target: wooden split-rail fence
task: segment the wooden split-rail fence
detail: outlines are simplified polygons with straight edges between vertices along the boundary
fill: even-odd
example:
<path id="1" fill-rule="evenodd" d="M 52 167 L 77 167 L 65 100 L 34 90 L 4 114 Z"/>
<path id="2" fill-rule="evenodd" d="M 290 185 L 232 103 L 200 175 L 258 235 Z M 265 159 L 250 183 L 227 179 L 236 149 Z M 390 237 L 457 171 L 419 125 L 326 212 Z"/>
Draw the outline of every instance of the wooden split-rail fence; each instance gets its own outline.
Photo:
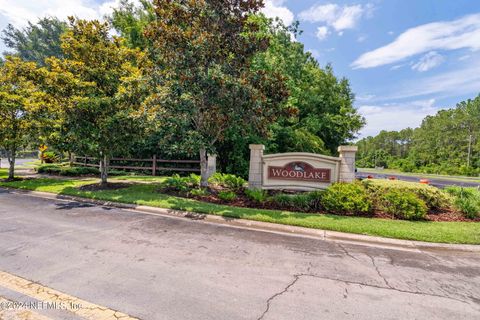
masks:
<path id="1" fill-rule="evenodd" d="M 110 160 L 109 169 L 140 171 L 151 171 L 152 176 L 156 176 L 158 172 L 200 172 L 200 160 L 166 160 L 157 158 L 157 156 L 153 156 L 152 158 L 137 159 L 131 158 L 111 158 Z M 100 167 L 98 158 L 85 156 L 81 157 L 75 156 L 73 164 L 86 167 L 94 167 L 98 168 Z"/>

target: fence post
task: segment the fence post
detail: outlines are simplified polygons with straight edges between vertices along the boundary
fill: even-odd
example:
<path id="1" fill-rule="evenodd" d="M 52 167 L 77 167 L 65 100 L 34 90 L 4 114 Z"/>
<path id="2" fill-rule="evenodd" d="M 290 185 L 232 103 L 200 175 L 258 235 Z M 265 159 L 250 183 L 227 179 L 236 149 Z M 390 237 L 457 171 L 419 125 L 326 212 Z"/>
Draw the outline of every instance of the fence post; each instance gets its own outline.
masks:
<path id="1" fill-rule="evenodd" d="M 84 165 L 86 168 L 87 164 L 87 156 L 85 156 L 84 161 Z"/>
<path id="2" fill-rule="evenodd" d="M 217 156 L 215 155 L 208 154 L 207 157 L 207 167 L 208 177 L 210 177 L 214 174 L 216 173 L 216 160 Z"/>
<path id="3" fill-rule="evenodd" d="M 152 176 L 156 176 L 157 159 L 157 156 L 155 155 L 153 155 L 152 164 Z"/>

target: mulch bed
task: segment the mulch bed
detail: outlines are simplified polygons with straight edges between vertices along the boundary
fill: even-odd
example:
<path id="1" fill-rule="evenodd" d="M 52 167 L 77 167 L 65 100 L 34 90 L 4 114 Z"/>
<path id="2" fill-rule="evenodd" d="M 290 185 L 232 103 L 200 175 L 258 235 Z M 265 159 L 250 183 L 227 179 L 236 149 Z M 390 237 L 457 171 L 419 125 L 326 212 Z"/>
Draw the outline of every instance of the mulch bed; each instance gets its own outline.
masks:
<path id="1" fill-rule="evenodd" d="M 328 212 L 302 211 L 295 208 L 281 206 L 272 202 L 259 203 L 251 200 L 243 194 L 237 194 L 237 198 L 232 201 L 225 201 L 219 198 L 217 194 L 222 190 L 209 188 L 209 194 L 205 196 L 195 196 L 166 189 L 159 190 L 159 192 L 178 197 L 186 198 L 214 204 L 225 205 L 244 208 L 263 209 L 301 212 L 313 214 L 333 214 Z M 446 222 L 480 222 L 480 217 L 473 219 L 466 218 L 462 213 L 454 210 L 443 209 L 441 210 L 430 211 L 426 216 L 425 221 Z M 384 219 L 395 220 L 399 220 L 391 215 L 380 211 L 376 211 L 369 215 L 364 215 L 344 214 L 347 216 L 353 216 Z M 272 191 L 269 193 L 273 194 L 278 192 Z"/>
<path id="2" fill-rule="evenodd" d="M 81 191 L 100 191 L 115 190 L 124 189 L 132 186 L 132 184 L 124 183 L 109 183 L 105 185 L 104 185 L 100 183 L 96 183 L 94 184 L 90 184 L 79 187 L 77 189 Z"/>

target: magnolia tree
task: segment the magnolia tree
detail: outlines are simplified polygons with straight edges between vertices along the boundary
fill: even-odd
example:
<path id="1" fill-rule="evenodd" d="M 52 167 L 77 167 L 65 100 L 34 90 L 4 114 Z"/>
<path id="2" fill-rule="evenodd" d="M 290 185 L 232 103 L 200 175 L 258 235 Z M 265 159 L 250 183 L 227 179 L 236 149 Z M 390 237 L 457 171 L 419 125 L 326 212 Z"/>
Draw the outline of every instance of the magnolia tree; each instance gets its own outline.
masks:
<path id="1" fill-rule="evenodd" d="M 44 92 L 40 90 L 38 84 L 45 74 L 45 69 L 37 69 L 35 62 L 25 62 L 17 57 L 7 57 L 5 62 L 0 67 L 0 147 L 4 148 L 7 152 L 9 164 L 8 180 L 14 180 L 14 175 L 16 155 L 18 148 L 27 144 L 27 138 L 34 135 L 47 117 L 49 106 L 49 100 Z"/>
<path id="2" fill-rule="evenodd" d="M 53 58 L 47 59 L 50 83 L 45 89 L 61 107 L 61 111 L 57 113 L 56 136 L 58 140 L 64 139 L 63 143 L 76 152 L 92 155 L 100 159 L 101 183 L 107 184 L 109 161 L 113 155 L 127 150 L 141 133 L 142 124 L 144 113 L 140 104 L 141 98 L 133 96 L 137 93 L 139 72 L 136 64 L 143 57 L 139 51 L 130 49 L 123 44 L 120 39 L 110 37 L 108 24 L 97 21 L 76 20 L 70 17 L 70 26 L 68 30 L 62 37 L 62 48 L 65 58 L 61 59 Z"/>
<path id="3" fill-rule="evenodd" d="M 269 37 L 258 32 L 260 27 L 255 15 L 264 4 L 259 0 L 200 0 L 196 1 L 178 0 L 154 0 L 154 7 L 156 18 L 146 31 L 146 37 L 150 41 L 149 54 L 152 64 L 144 73 L 150 77 L 153 94 L 148 101 L 157 108 L 158 120 L 168 126 L 180 126 L 183 133 L 184 141 L 188 141 L 189 147 L 194 146 L 199 154 L 201 163 L 201 186 L 208 186 L 207 151 L 214 151 L 216 144 L 224 138 L 225 132 L 235 124 L 237 128 L 241 128 L 243 124 L 256 127 L 260 131 L 265 131 L 266 127 L 279 115 L 282 103 L 288 95 L 283 78 L 273 72 L 257 71 L 252 70 L 251 63 L 256 54 L 268 49 Z"/>

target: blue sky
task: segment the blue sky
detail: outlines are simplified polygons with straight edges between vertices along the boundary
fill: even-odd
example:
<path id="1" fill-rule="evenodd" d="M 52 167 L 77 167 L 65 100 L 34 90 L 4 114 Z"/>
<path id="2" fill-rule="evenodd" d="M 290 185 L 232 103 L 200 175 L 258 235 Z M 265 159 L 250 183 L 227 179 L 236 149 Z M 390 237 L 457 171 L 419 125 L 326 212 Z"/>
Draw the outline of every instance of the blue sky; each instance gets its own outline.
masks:
<path id="1" fill-rule="evenodd" d="M 418 126 L 426 115 L 435 114 L 439 109 L 453 107 L 457 102 L 476 96 L 480 91 L 480 2 L 476 0 L 395 0 L 347 1 L 291 0 L 266 0 L 265 14 L 271 17 L 278 16 L 288 23 L 299 19 L 303 34 L 297 38 L 317 59 L 321 64 L 331 63 L 337 75 L 347 77 L 357 98 L 355 105 L 368 121 L 360 136 L 373 135 L 384 129 L 393 130 Z M 89 0 L 0 0 L 0 28 L 4 28 L 8 22 L 20 27 L 30 20 L 35 21 L 39 16 L 52 15 L 63 18 L 72 14 L 84 18 L 100 18 L 118 4 L 118 0 L 99 1 Z"/>

